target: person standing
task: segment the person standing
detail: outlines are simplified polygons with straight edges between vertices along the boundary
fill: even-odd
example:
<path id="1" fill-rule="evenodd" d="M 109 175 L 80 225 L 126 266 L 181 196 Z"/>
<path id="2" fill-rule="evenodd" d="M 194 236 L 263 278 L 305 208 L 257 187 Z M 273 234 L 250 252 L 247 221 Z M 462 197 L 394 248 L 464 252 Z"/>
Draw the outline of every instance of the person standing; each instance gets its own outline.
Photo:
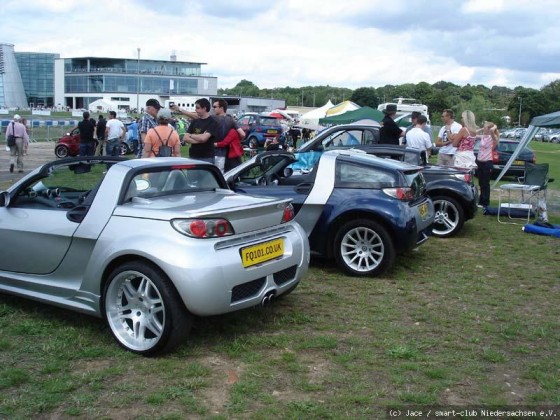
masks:
<path id="1" fill-rule="evenodd" d="M 29 141 L 29 139 L 26 128 L 21 122 L 21 117 L 17 114 L 15 114 L 12 121 L 9 124 L 6 130 L 6 139 L 10 148 L 10 164 L 9 169 L 12 174 L 16 165 L 19 173 L 23 173 L 23 163 L 24 147 L 25 143 Z M 8 140 L 10 135 L 14 137 L 13 145 Z"/>
<path id="2" fill-rule="evenodd" d="M 107 126 L 107 121 L 103 116 L 103 114 L 99 114 L 99 116 L 97 120 L 97 124 L 95 127 L 95 135 L 97 138 L 97 143 L 99 143 L 99 156 L 103 156 L 103 145 L 105 142 L 105 129 Z"/>
<path id="3" fill-rule="evenodd" d="M 90 119 L 90 115 L 87 111 L 83 113 L 83 120 L 78 123 L 78 127 L 80 135 L 80 143 L 79 156 L 95 156 L 94 139 L 94 132 L 95 130 L 94 125 Z"/>
<path id="4" fill-rule="evenodd" d="M 140 130 L 140 139 L 139 148 L 137 154 L 138 158 L 142 157 L 143 146 L 145 139 L 147 133 L 150 128 L 154 128 L 158 125 L 156 119 L 158 111 L 162 108 L 158 100 L 152 98 L 147 101 L 146 104 L 145 112 L 140 121 L 139 132 Z"/>
<path id="5" fill-rule="evenodd" d="M 96 134 L 99 145 L 99 155 L 102 156 L 103 154 L 104 145 L 105 141 L 105 133 L 106 125 L 107 121 L 101 113 L 98 118 L 98 121 L 96 127 Z"/>
<path id="6" fill-rule="evenodd" d="M 436 141 L 436 146 L 440 148 L 438 154 L 437 165 L 442 166 L 454 166 L 454 156 L 456 152 L 456 147 L 453 146 L 452 139 L 452 135 L 456 134 L 461 130 L 462 126 L 454 120 L 454 112 L 449 109 L 444 109 L 441 117 L 444 124 L 439 131 L 437 140 Z"/>
<path id="7" fill-rule="evenodd" d="M 157 114 L 157 120 L 158 124 L 155 128 L 150 128 L 146 134 L 144 144 L 143 157 L 158 157 L 162 145 L 167 146 L 172 148 L 171 157 L 181 157 L 181 145 L 179 136 L 175 129 L 169 124 L 172 117 L 169 109 L 161 108 Z"/>
<path id="8" fill-rule="evenodd" d="M 195 103 L 195 111 L 198 118 L 194 119 L 190 124 L 185 135 L 185 142 L 190 144 L 189 155 L 192 158 L 208 162 L 214 164 L 215 158 L 214 144 L 218 127 L 216 120 L 210 116 L 210 104 L 209 100 L 205 98 L 200 98 Z"/>
<path id="9" fill-rule="evenodd" d="M 116 118 L 116 111 L 109 111 L 109 119 L 107 122 L 106 127 L 105 136 L 107 140 L 106 149 L 106 156 L 120 156 L 120 142 L 125 139 L 126 133 L 126 129 L 124 125 L 121 121 Z"/>
<path id="10" fill-rule="evenodd" d="M 245 131 L 239 127 L 231 115 L 227 114 L 227 102 L 223 99 L 215 100 L 213 104 L 214 117 L 218 126 L 217 136 L 215 146 L 215 164 L 219 167 L 222 172 L 226 172 L 231 169 L 241 164 L 242 149 L 241 142 L 245 137 Z M 238 135 L 230 134 L 230 130 L 234 130 Z M 224 165 L 219 164 L 223 157 Z"/>
<path id="11" fill-rule="evenodd" d="M 491 122 L 486 122 L 483 127 L 483 131 L 482 135 L 476 137 L 480 137 L 480 146 L 476 161 L 477 167 L 477 174 L 479 185 L 480 194 L 479 197 L 479 206 L 485 208 L 489 206 L 490 200 L 490 183 L 493 167 L 492 155 L 498 144 L 499 138 L 499 132 L 497 126 Z"/>
<path id="12" fill-rule="evenodd" d="M 473 151 L 476 139 L 478 128 L 475 123 L 475 117 L 472 111 L 467 110 L 462 112 L 462 122 L 463 126 L 457 134 L 452 135 L 452 145 L 457 148 L 454 159 L 454 167 L 471 169 L 476 167 L 476 159 Z"/>
<path id="13" fill-rule="evenodd" d="M 400 139 L 404 134 L 403 130 L 397 126 L 394 120 L 396 116 L 397 108 L 396 104 L 388 104 L 383 111 L 385 115 L 381 122 L 380 135 L 379 144 L 387 144 L 400 145 Z"/>
<path id="14" fill-rule="evenodd" d="M 130 141 L 133 147 L 133 154 L 136 156 L 138 152 L 139 142 L 139 128 L 136 119 L 133 119 L 131 123 L 129 125 L 127 131 L 127 140 L 130 139 Z"/>
<path id="15" fill-rule="evenodd" d="M 411 114 L 411 125 L 408 126 L 405 131 L 403 142 L 403 144 L 406 144 L 406 136 L 409 131 L 416 127 L 418 117 L 423 114 L 417 111 L 413 111 Z M 427 124 L 427 116 L 426 119 L 426 124 L 424 124 L 423 131 L 429 134 L 430 140 L 432 139 L 432 131 L 431 127 Z"/>
<path id="16" fill-rule="evenodd" d="M 406 144 L 408 147 L 417 149 L 421 150 L 421 153 L 423 164 L 426 165 L 430 156 L 431 146 L 432 148 L 431 138 L 429 134 L 424 131 L 424 127 L 426 126 L 427 122 L 427 118 L 423 115 L 419 115 L 416 119 L 415 127 L 408 131 L 405 136 Z"/>

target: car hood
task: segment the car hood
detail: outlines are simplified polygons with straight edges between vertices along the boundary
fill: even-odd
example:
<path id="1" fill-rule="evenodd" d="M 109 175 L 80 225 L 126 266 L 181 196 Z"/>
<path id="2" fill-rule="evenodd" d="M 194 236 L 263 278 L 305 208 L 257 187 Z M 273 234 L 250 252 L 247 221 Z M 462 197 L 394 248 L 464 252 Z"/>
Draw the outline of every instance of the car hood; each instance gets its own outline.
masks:
<path id="1" fill-rule="evenodd" d="M 174 219 L 189 218 L 201 218 L 222 217 L 228 219 L 237 233 L 248 232 L 275 226 L 281 223 L 284 210 L 291 200 L 266 197 L 237 194 L 229 190 L 219 190 L 208 192 L 199 192 L 195 194 L 183 195 L 172 195 L 160 197 L 148 198 L 134 197 L 131 202 L 118 206 L 113 213 L 114 216 L 128 217 L 169 221 Z"/>

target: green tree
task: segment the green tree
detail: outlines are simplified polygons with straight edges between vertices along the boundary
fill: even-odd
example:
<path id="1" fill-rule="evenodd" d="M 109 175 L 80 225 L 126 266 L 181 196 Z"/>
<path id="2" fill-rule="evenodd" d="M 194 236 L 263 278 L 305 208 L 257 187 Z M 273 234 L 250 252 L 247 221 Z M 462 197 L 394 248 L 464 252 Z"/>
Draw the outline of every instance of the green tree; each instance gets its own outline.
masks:
<path id="1" fill-rule="evenodd" d="M 370 87 L 362 87 L 355 90 L 351 95 L 350 100 L 358 105 L 363 106 L 368 106 L 376 109 L 379 104 L 379 98 L 375 89 Z"/>

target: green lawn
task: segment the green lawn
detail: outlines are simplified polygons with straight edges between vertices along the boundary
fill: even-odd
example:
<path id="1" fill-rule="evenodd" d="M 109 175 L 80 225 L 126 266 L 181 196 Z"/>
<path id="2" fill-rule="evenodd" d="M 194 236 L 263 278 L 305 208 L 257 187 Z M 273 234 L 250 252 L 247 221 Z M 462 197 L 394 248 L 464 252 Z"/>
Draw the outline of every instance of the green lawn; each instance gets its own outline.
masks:
<path id="1" fill-rule="evenodd" d="M 382 418 L 386 407 L 406 408 L 419 405 L 480 406 L 559 405 L 560 401 L 560 327 L 558 323 L 560 255 L 556 238 L 524 234 L 519 226 L 498 224 L 495 217 L 479 216 L 466 224 L 460 236 L 443 240 L 431 239 L 417 250 L 399 258 L 395 267 L 380 279 L 357 279 L 344 276 L 330 261 L 313 260 L 309 274 L 293 293 L 270 306 L 218 317 L 197 319 L 190 341 L 168 356 L 154 359 L 140 358 L 118 348 L 101 320 L 0 294 L 0 418 L 162 418 L 171 419 L 196 418 Z"/>
<path id="2" fill-rule="evenodd" d="M 520 225 L 500 225 L 494 217 L 478 214 L 457 237 L 445 239 L 432 238 L 421 247 L 398 258 L 395 267 L 379 279 L 360 279 L 344 276 L 332 262 L 313 259 L 310 271 L 297 289 L 290 295 L 265 308 L 257 308 L 223 316 L 197 319 L 190 340 L 168 356 L 150 359 L 135 356 L 120 349 L 101 320 L 7 295 L 0 295 L 0 418 L 135 418 L 139 419 L 320 418 L 385 418 L 387 406 L 402 409 L 428 405 L 481 407 L 560 406 L 560 325 L 558 321 L 560 302 L 560 239 L 523 233 Z M 533 143 L 538 162 L 551 162 L 551 173 L 557 180 L 550 188 L 560 189 L 558 166 L 560 145 Z"/>

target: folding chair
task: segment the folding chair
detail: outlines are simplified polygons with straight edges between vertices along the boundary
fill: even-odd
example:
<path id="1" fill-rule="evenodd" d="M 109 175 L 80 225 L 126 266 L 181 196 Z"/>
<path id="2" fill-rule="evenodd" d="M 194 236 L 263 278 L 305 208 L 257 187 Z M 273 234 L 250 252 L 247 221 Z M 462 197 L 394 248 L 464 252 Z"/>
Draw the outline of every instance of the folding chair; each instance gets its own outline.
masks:
<path id="1" fill-rule="evenodd" d="M 548 183 L 554 181 L 548 177 L 549 167 L 549 163 L 535 164 L 526 161 L 524 176 L 517 179 L 521 183 L 513 184 L 504 184 L 500 186 L 498 213 L 498 221 L 501 223 L 517 223 L 515 222 L 503 222 L 499 216 L 507 215 L 508 219 L 513 220 L 517 219 L 529 221 L 532 215 L 546 219 L 546 194 Z"/>

